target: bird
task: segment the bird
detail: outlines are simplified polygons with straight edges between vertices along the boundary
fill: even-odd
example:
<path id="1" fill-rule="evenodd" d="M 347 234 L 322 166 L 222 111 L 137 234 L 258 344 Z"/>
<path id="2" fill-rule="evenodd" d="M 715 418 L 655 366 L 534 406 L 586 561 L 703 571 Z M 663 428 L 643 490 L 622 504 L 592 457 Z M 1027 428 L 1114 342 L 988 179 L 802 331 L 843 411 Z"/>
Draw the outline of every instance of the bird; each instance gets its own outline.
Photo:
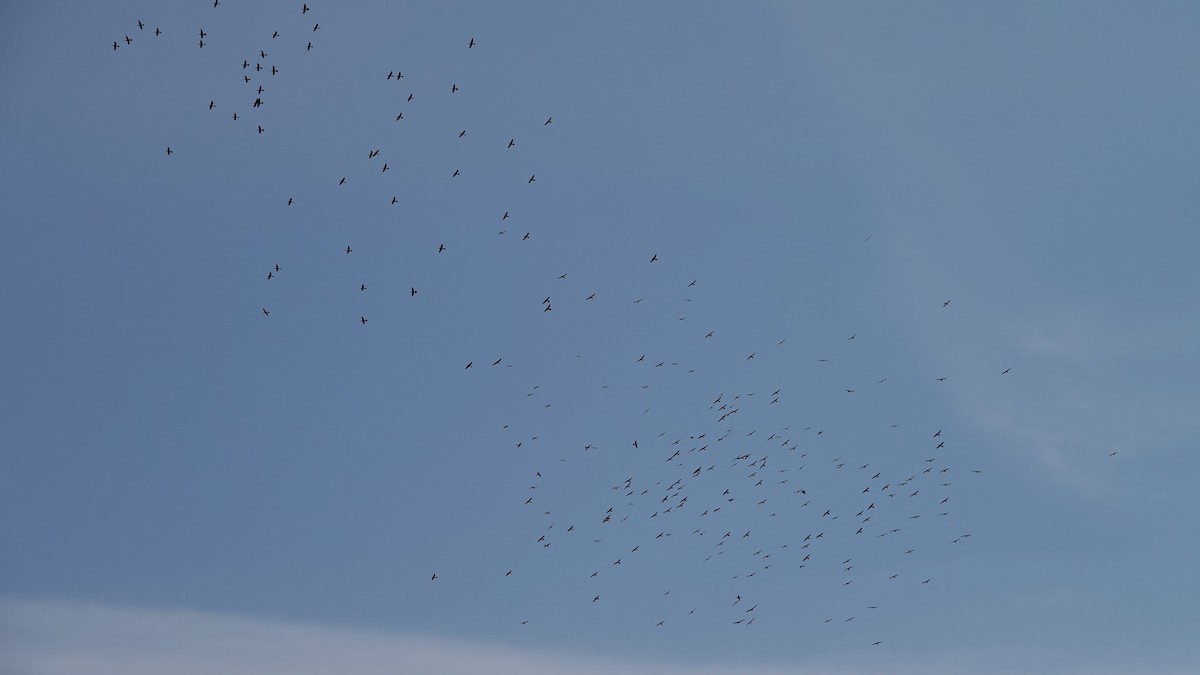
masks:
<path id="1" fill-rule="evenodd" d="M 125 39 L 126 44 L 128 45 L 132 43 L 132 38 L 131 40 L 130 36 L 126 35 L 124 39 Z"/>
<path id="2" fill-rule="evenodd" d="M 452 175 L 452 177 L 456 177 L 460 175 L 460 174 L 459 170 L 456 169 Z"/>
<path id="3" fill-rule="evenodd" d="M 210 110 L 215 108 L 215 100 L 210 100 L 210 103 L 208 107 Z"/>
<path id="4" fill-rule="evenodd" d="M 281 267 L 277 264 L 276 263 L 274 272 L 279 272 L 281 271 Z"/>
<path id="5" fill-rule="evenodd" d="M 360 317 L 361 323 L 365 325 L 368 321 L 365 317 L 361 316 Z"/>
<path id="6" fill-rule="evenodd" d="M 498 358 L 492 365 L 494 366 L 500 364 L 502 360 L 502 358 Z"/>
<path id="7" fill-rule="evenodd" d="M 452 83 L 452 87 L 451 92 L 453 93 L 458 91 L 458 88 L 456 84 Z"/>
<path id="8" fill-rule="evenodd" d="M 166 149 L 166 153 L 168 156 L 174 153 L 171 147 L 169 145 Z"/>
<path id="9" fill-rule="evenodd" d="M 1010 372 L 1011 368 L 1007 368 L 1000 374 L 1006 374 Z"/>
<path id="10" fill-rule="evenodd" d="M 138 19 L 137 23 L 139 30 L 143 29 L 144 27 L 143 21 L 139 20 Z"/>
<path id="11" fill-rule="evenodd" d="M 161 34 L 161 30 L 160 29 L 156 27 L 155 31 L 155 35 L 158 36 Z"/>
<path id="12" fill-rule="evenodd" d="M 465 128 L 464 130 L 462 130 L 458 136 L 460 138 L 464 137 L 466 132 Z"/>
<path id="13" fill-rule="evenodd" d="M 269 312 L 266 308 L 262 308 L 262 311 L 265 316 L 269 316 Z"/>
<path id="14" fill-rule="evenodd" d="M 382 168 L 382 171 L 380 172 L 386 172 L 389 168 L 388 163 L 387 165 L 386 161 Z"/>
<path id="15" fill-rule="evenodd" d="M 545 121 L 544 126 L 552 123 L 552 116 Z"/>
<path id="16" fill-rule="evenodd" d="M 651 263 L 656 262 L 658 259 L 656 254 L 654 254 L 650 260 Z"/>
<path id="17" fill-rule="evenodd" d="M 514 138 L 510 138 L 510 140 L 507 145 L 507 148 L 511 148 L 515 146 L 515 140 Z"/>
<path id="18" fill-rule="evenodd" d="M 945 308 L 951 303 L 951 300 L 947 300 L 943 303 L 942 307 Z"/>
<path id="19" fill-rule="evenodd" d="M 437 574 L 435 573 L 433 573 L 431 577 L 431 581 L 435 581 L 437 578 Z"/>
<path id="20" fill-rule="evenodd" d="M 313 48 L 313 44 L 310 40 L 307 44 L 306 51 L 310 50 Z"/>
<path id="21" fill-rule="evenodd" d="M 475 41 L 472 37 L 469 42 L 468 47 L 469 49 L 474 47 L 475 45 Z"/>
<path id="22" fill-rule="evenodd" d="M 118 42 L 114 40 L 113 45 L 113 50 L 116 51 L 119 47 L 119 46 Z"/>
<path id="23" fill-rule="evenodd" d="M 346 253 L 348 254 L 352 252 L 352 248 L 349 246 L 347 246 L 346 249 Z"/>
<path id="24" fill-rule="evenodd" d="M 303 4 L 302 10 L 302 14 L 304 14 L 308 12 L 309 8 L 307 4 Z"/>
<path id="25" fill-rule="evenodd" d="M 410 297 L 413 296 L 415 296 L 417 293 L 417 289 L 416 291 L 415 287 L 411 287 L 410 292 Z"/>
<path id="26" fill-rule="evenodd" d="M 318 30 L 319 28 L 319 23 L 315 24 L 312 30 L 314 32 Z"/>
<path id="27" fill-rule="evenodd" d="M 536 182 L 535 181 L 535 175 L 531 175 L 527 182 L 528 183 Z"/>
<path id="28" fill-rule="evenodd" d="M 464 369 L 468 369 L 472 367 L 473 363 L 473 361 L 471 361 L 467 363 Z"/>
<path id="29" fill-rule="evenodd" d="M 360 286 L 360 291 L 364 291 L 368 289 L 367 288 L 364 283 L 361 285 Z"/>
<path id="30" fill-rule="evenodd" d="M 444 251 L 446 249 L 445 248 L 444 244 L 440 244 L 438 250 L 439 253 Z"/>
<path id="31" fill-rule="evenodd" d="M 339 181 L 338 185 L 343 185 L 346 181 L 346 177 L 342 177 Z"/>

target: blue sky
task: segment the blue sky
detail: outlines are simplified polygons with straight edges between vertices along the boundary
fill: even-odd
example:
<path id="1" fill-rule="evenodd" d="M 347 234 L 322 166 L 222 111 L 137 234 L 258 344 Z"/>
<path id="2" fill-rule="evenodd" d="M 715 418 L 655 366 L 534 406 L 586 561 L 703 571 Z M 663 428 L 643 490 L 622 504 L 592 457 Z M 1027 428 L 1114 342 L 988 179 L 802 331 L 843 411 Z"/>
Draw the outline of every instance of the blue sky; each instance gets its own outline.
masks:
<path id="1" fill-rule="evenodd" d="M 360 655 L 410 671 L 612 672 L 863 672 L 1183 672 L 1196 661 L 1198 526 L 1193 512 L 1200 307 L 1196 291 L 1197 8 L 1189 4 L 723 3 L 310 3 L 220 3 L 68 3 L 0 9 L 1 179 L 0 275 L 5 361 L 0 372 L 0 610 L 8 672 L 73 673 L 72 657 L 107 672 L 204 671 L 296 672 Z M 308 646 L 297 662 L 276 655 L 299 639 Z"/>

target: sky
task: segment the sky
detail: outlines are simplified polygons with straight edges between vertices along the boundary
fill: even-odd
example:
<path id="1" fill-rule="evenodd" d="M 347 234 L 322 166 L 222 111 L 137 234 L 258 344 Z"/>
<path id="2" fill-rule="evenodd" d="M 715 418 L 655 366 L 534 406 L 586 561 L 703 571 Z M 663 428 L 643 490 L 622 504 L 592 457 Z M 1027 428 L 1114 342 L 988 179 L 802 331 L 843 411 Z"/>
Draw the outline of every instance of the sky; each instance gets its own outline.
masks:
<path id="1" fill-rule="evenodd" d="M 1191 3 L 808 3 L 308 2 L 113 2 L 11 3 L 0 9 L 0 313 L 0 666 L 2 673 L 301 672 L 555 673 L 1186 672 L 1200 659 L 1195 498 L 1200 321 L 1195 229 L 1200 9 Z"/>

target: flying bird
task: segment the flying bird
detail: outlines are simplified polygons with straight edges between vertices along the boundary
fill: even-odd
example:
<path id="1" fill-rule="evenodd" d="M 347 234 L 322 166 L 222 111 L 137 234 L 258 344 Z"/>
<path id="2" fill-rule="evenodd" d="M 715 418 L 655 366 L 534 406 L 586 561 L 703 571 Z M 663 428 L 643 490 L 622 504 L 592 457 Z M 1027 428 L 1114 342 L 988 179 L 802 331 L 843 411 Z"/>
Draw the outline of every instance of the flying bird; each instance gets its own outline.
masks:
<path id="1" fill-rule="evenodd" d="M 471 38 L 468 45 L 468 48 L 473 48 L 475 45 L 475 40 L 472 38 Z"/>

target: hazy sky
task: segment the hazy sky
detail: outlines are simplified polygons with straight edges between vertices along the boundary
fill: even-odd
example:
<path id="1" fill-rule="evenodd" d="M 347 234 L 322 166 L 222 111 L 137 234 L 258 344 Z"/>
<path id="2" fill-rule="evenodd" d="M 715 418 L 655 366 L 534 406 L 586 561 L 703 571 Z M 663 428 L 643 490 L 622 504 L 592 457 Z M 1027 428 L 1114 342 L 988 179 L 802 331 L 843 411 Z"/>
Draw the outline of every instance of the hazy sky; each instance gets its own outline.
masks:
<path id="1" fill-rule="evenodd" d="M 91 673 L 502 672 L 1186 672 L 1200 659 L 1194 476 L 1200 475 L 1200 297 L 1196 274 L 1200 8 L 1190 3 L 814 3 L 310 2 L 176 1 L 30 3 L 0 9 L 0 313 L 0 671 L 44 675 Z"/>

